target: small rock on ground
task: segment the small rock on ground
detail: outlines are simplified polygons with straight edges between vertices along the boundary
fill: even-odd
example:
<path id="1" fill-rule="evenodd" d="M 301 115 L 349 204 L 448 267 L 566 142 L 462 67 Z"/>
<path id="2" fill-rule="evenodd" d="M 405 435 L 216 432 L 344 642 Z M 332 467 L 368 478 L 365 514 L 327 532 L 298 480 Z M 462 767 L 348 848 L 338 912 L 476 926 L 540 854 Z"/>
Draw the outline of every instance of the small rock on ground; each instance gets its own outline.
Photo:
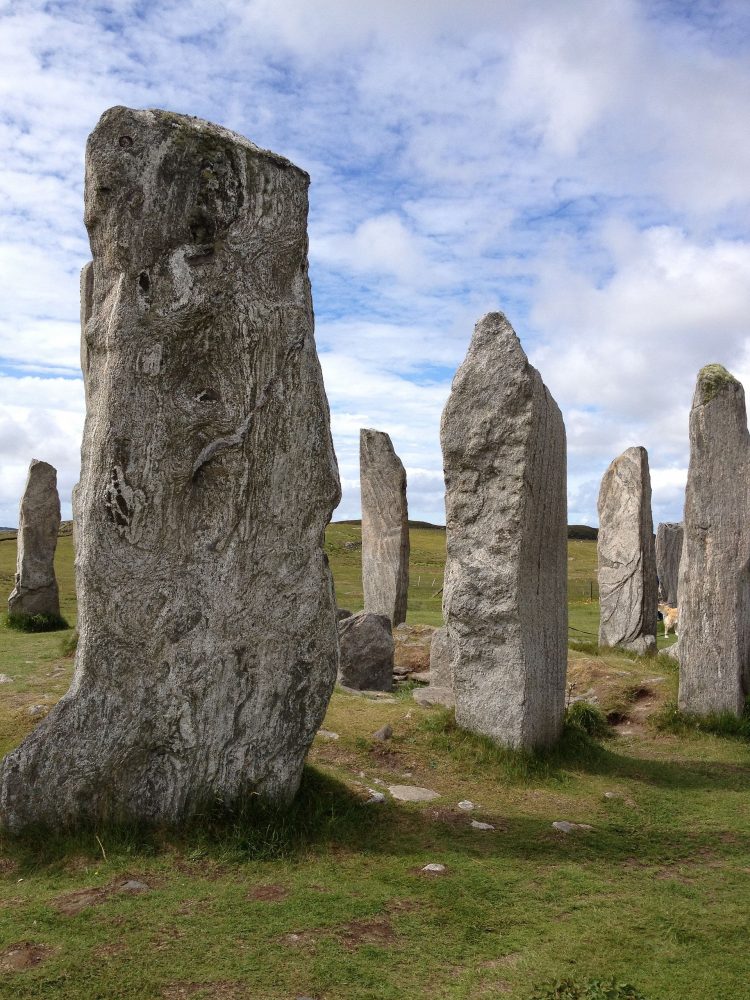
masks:
<path id="1" fill-rule="evenodd" d="M 0 672 L 0 684 L 7 683 L 13 683 L 13 679 L 6 674 Z"/>
<path id="2" fill-rule="evenodd" d="M 388 723 L 374 733 L 372 739 L 380 741 L 386 741 L 392 738 L 393 732 L 392 728 Z"/>
<path id="3" fill-rule="evenodd" d="M 135 894 L 150 891 L 150 887 L 143 881 L 133 879 L 125 881 L 119 888 L 120 892 Z"/>
<path id="4" fill-rule="evenodd" d="M 366 800 L 366 804 L 381 804 L 386 801 L 386 797 L 384 793 L 368 788 L 368 792 L 370 793 L 370 798 Z"/>
<path id="5" fill-rule="evenodd" d="M 338 733 L 337 733 L 323 729 L 317 731 L 317 735 L 325 739 L 332 740 L 337 740 L 340 738 Z"/>
<path id="6" fill-rule="evenodd" d="M 577 830 L 582 830 L 589 831 L 594 828 L 588 824 L 582 824 L 566 821 L 554 821 L 552 827 L 556 830 L 568 834 Z"/>
<path id="7" fill-rule="evenodd" d="M 441 794 L 434 791 L 420 786 L 399 785 L 388 786 L 388 790 L 395 800 L 410 802 L 430 801 L 439 797 Z"/>
<path id="8" fill-rule="evenodd" d="M 458 808 L 464 811 L 472 811 L 475 807 L 474 803 L 469 800 L 461 800 L 458 804 Z"/>
<path id="9" fill-rule="evenodd" d="M 475 820 L 471 820 L 471 827 L 477 830 L 487 831 L 491 831 L 495 829 L 494 825 L 488 823 Z"/>
<path id="10" fill-rule="evenodd" d="M 425 873 L 432 874 L 444 874 L 446 871 L 446 866 L 438 863 L 429 863 L 420 870 Z"/>
<path id="11" fill-rule="evenodd" d="M 48 712 L 48 708 L 43 705 L 32 705 L 27 710 L 27 714 L 33 719 L 39 719 L 45 716 Z"/>

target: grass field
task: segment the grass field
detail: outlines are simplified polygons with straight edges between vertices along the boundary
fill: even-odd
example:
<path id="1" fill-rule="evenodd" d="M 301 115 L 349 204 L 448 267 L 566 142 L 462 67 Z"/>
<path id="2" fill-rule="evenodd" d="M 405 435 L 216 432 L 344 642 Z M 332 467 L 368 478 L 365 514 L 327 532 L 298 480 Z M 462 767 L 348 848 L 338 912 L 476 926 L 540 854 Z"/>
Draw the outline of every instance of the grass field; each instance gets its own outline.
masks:
<path id="1" fill-rule="evenodd" d="M 249 998 L 339 1000 L 441 998 L 644 997 L 648 1000 L 750 999 L 750 962 L 746 929 L 750 898 L 750 746 L 741 740 L 688 730 L 678 735 L 658 729 L 653 721 L 677 693 L 674 661 L 570 649 L 569 681 L 575 694 L 593 693 L 617 722 L 610 738 L 596 743 L 570 729 L 555 752 L 528 756 L 502 751 L 455 728 L 450 712 L 420 709 L 405 690 L 384 703 L 335 692 L 324 726 L 340 738 L 314 740 L 302 792 L 292 813 L 205 817 L 188 831 L 103 829 L 65 838 L 0 839 L 0 998 Z M 53 704 L 69 685 L 73 661 L 59 656 L 63 633 L 27 634 L 1 630 L 0 671 L 13 679 L 0 687 L 0 753 L 9 750 L 34 726 L 28 707 Z M 413 531 L 410 621 L 439 624 L 444 538 L 442 531 Z M 358 526 L 334 525 L 327 541 L 341 606 L 360 608 Z M 369 790 L 396 783 L 423 785 L 440 793 L 431 803 L 366 805 Z M 65 617 L 76 620 L 70 537 L 59 540 L 58 574 Z M 593 579 L 594 543 L 570 542 L 570 582 Z M 571 624 L 596 632 L 597 603 L 578 599 L 571 604 Z M 11 588 L 16 545 L 0 540 L 0 585 Z M 612 978 L 639 991 L 598 992 L 584 983 Z M 556 819 L 588 824 L 593 828 L 565 835 L 551 828 Z M 394 728 L 390 743 L 374 741 L 371 734 L 387 722 Z M 432 861 L 447 866 L 443 875 L 428 876 L 420 870 Z M 474 830 L 471 819 L 491 823 L 493 830 Z M 457 808 L 462 799 L 477 804 L 471 813 Z"/>

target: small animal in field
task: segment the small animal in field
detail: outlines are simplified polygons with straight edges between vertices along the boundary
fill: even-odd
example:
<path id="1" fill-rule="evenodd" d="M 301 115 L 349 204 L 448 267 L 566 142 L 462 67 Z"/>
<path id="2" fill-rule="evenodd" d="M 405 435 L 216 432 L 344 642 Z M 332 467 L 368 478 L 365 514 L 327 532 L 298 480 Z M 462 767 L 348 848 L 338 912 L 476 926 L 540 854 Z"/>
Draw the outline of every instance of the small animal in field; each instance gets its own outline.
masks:
<path id="1" fill-rule="evenodd" d="M 664 635 L 667 636 L 671 630 L 677 636 L 678 616 L 678 609 L 670 607 L 664 602 L 658 603 L 658 609 L 662 616 L 664 625 Z"/>

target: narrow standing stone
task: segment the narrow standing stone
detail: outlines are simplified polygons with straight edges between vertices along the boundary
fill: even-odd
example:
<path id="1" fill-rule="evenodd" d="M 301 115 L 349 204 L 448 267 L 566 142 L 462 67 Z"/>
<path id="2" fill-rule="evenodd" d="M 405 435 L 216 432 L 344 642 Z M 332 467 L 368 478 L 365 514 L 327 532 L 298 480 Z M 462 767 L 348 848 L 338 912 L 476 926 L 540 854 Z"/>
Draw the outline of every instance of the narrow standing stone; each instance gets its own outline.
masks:
<path id="1" fill-rule="evenodd" d="M 647 451 L 642 447 L 631 447 L 611 463 L 603 477 L 598 498 L 599 528 L 597 548 L 600 601 L 599 643 L 603 646 L 621 646 L 645 655 L 656 652 L 657 587 L 655 552 L 651 507 L 651 488 Z"/>
<path id="2" fill-rule="evenodd" d="M 501 313 L 490 313 L 477 323 L 466 358 L 458 370 L 442 417 L 441 432 L 446 488 L 447 556 L 443 605 L 455 695 L 457 723 L 506 745 L 529 748 L 552 743 L 560 735 L 563 719 L 567 652 L 567 604 L 566 453 L 564 424 L 558 408 L 537 371 L 531 367 L 510 324 Z"/>
<path id="3" fill-rule="evenodd" d="M 8 600 L 8 608 L 10 616 L 31 615 L 60 616 L 58 588 L 54 568 L 54 560 L 61 518 L 56 469 L 48 463 L 32 459 L 20 507 L 17 541 L 17 569 L 14 588 Z"/>
<path id="4" fill-rule="evenodd" d="M 387 616 L 395 627 L 406 620 L 409 573 L 409 534 L 406 483 L 406 474 L 402 463 L 396 454 L 388 434 L 373 429 L 360 429 L 360 468 L 362 523 L 362 571 L 365 611 Z"/>
<path id="5" fill-rule="evenodd" d="M 332 581 L 324 549 L 324 531 L 340 494 L 327 405 L 313 334 L 313 313 L 307 270 L 307 173 L 242 137 L 205 121 L 156 110 L 136 111 L 120 107 L 106 111 L 87 142 L 85 214 L 94 266 L 84 273 L 83 332 L 87 414 L 75 508 L 80 633 L 72 688 L 33 733 L 0 764 L 0 821 L 14 831 L 36 821 L 54 826 L 122 818 L 177 822 L 209 803 L 226 802 L 248 793 L 287 802 L 297 790 L 307 749 L 321 724 L 337 673 L 337 645 Z"/>
<path id="6" fill-rule="evenodd" d="M 679 657 L 680 665 L 679 706 L 682 711 L 698 714 L 729 712 L 740 716 L 750 687 L 750 447 L 743 386 L 721 365 L 709 365 L 699 372 L 690 417 L 690 455 L 684 517 L 684 543 L 679 582 L 680 620 Z"/>
<path id="7" fill-rule="evenodd" d="M 673 608 L 678 607 L 678 581 L 683 542 L 683 523 L 660 523 L 657 529 L 655 546 L 657 574 L 662 598 L 667 605 Z"/>

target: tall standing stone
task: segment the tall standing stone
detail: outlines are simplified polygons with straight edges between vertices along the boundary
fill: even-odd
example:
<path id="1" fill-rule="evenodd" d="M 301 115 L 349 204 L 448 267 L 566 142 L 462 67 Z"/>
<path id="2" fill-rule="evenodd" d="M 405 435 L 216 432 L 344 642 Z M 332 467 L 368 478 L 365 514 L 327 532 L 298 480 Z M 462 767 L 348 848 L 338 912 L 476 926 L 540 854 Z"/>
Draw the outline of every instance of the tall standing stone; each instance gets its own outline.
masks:
<path id="1" fill-rule="evenodd" d="M 679 658 L 680 662 L 679 708 L 684 711 L 699 714 L 727 712 L 740 715 L 750 688 L 750 440 L 742 385 L 721 365 L 709 365 L 699 372 L 690 417 L 690 455 L 684 517 L 684 543 L 679 582 L 680 616 Z"/>
<path id="2" fill-rule="evenodd" d="M 312 304 L 307 269 L 307 173 L 224 128 L 186 116 L 118 107 L 104 113 L 87 144 L 85 201 L 94 267 L 85 281 L 83 365 L 88 408 L 75 506 L 80 637 L 72 686 L 64 698 L 0 768 L 0 820 L 14 831 L 36 821 L 54 825 L 123 817 L 176 822 L 203 806 L 251 793 L 286 802 L 297 791 L 305 755 L 325 712 L 338 668 L 333 584 L 324 550 L 324 531 L 340 495 L 325 393 L 314 341 Z"/>
<path id="3" fill-rule="evenodd" d="M 490 313 L 477 323 L 466 358 L 456 374 L 442 418 L 441 431 L 446 489 L 447 555 L 443 605 L 455 695 L 457 723 L 509 746 L 528 748 L 552 743 L 560 733 L 563 721 L 567 648 L 566 444 L 563 417 L 537 371 L 531 367 L 510 324 L 502 313 Z"/>
<path id="4" fill-rule="evenodd" d="M 362 519 L 362 571 L 365 611 L 387 616 L 395 627 L 406 620 L 409 573 L 409 533 L 405 470 L 394 450 L 389 434 L 371 429 L 360 429 L 360 472 Z"/>
<path id="5" fill-rule="evenodd" d="M 8 611 L 11 616 L 40 615 L 59 617 L 60 611 L 58 588 L 54 568 L 54 560 L 61 518 L 56 469 L 48 463 L 34 459 L 30 464 L 27 480 L 20 506 L 17 542 L 17 569 L 14 588 L 8 600 Z"/>
<path id="6" fill-rule="evenodd" d="M 673 608 L 677 608 L 678 596 L 678 580 L 683 541 L 683 523 L 660 523 L 657 528 L 655 548 L 657 574 L 662 597 L 665 603 Z"/>
<path id="7" fill-rule="evenodd" d="M 597 545 L 600 604 L 599 643 L 603 646 L 621 646 L 645 655 L 656 652 L 657 580 L 651 504 L 651 486 L 647 451 L 642 447 L 630 447 L 612 462 L 603 476 L 598 499 L 599 528 Z"/>

